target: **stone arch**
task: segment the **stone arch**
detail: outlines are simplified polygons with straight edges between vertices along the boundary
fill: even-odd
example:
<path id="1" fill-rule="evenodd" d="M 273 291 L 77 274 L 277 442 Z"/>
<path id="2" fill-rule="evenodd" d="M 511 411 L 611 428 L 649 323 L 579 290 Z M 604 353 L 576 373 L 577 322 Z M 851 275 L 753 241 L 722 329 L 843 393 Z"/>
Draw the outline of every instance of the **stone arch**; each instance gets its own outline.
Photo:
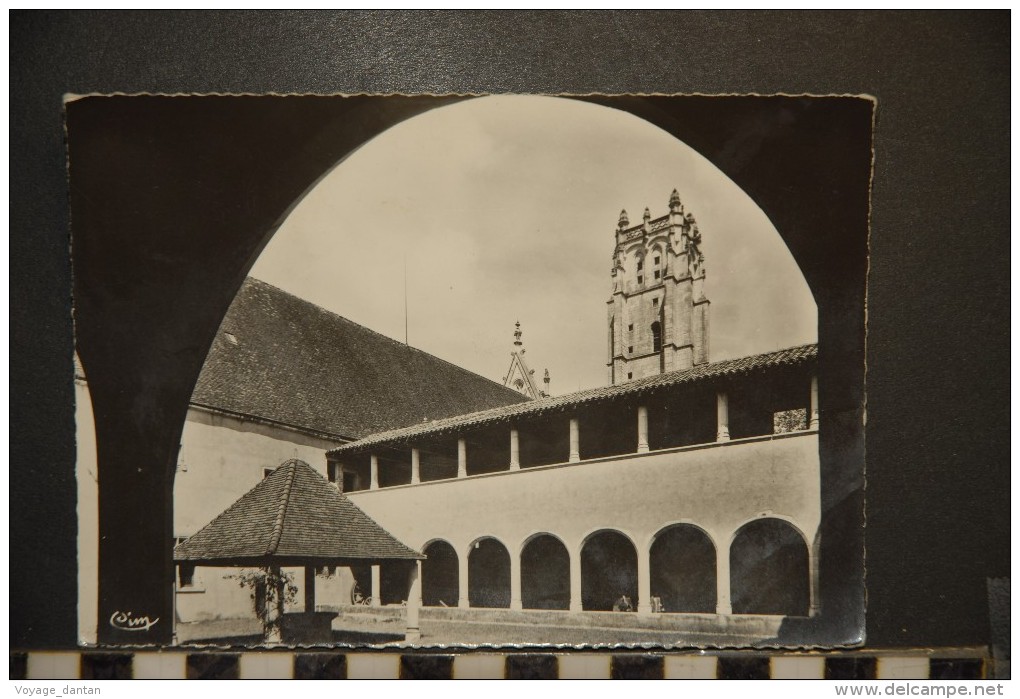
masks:
<path id="1" fill-rule="evenodd" d="M 427 558 L 422 563 L 422 606 L 457 606 L 459 598 L 459 558 L 454 547 L 445 540 L 436 539 L 431 541 L 422 549 Z"/>
<path id="2" fill-rule="evenodd" d="M 765 517 L 744 524 L 735 534 L 729 547 L 732 611 L 736 614 L 764 614 L 794 616 L 808 616 L 810 606 L 810 570 L 808 546 L 802 533 L 791 522 L 775 517 Z"/>
<path id="3" fill-rule="evenodd" d="M 508 549 L 502 542 L 490 535 L 476 540 L 470 545 L 468 552 L 468 598 L 470 607 L 497 608 L 509 608 L 511 593 L 510 581 L 511 571 L 511 561 Z"/>
<path id="4" fill-rule="evenodd" d="M 708 533 L 698 526 L 688 523 L 677 523 L 663 528 L 654 537 L 649 548 L 650 580 L 650 593 L 653 598 L 658 597 L 664 612 L 686 612 L 715 613 L 717 598 L 716 571 L 716 547 Z"/>
<path id="5" fill-rule="evenodd" d="M 627 597 L 633 609 L 637 606 L 638 599 L 637 564 L 637 550 L 631 539 L 621 532 L 613 529 L 601 529 L 587 536 L 581 546 L 581 588 L 582 608 L 587 611 L 611 611 L 621 597 Z"/>
<path id="6" fill-rule="evenodd" d="M 521 586 L 522 606 L 526 609 L 569 609 L 570 597 L 570 556 L 566 546 L 559 537 L 546 533 L 537 533 L 528 538 L 523 545 L 520 552 Z"/>

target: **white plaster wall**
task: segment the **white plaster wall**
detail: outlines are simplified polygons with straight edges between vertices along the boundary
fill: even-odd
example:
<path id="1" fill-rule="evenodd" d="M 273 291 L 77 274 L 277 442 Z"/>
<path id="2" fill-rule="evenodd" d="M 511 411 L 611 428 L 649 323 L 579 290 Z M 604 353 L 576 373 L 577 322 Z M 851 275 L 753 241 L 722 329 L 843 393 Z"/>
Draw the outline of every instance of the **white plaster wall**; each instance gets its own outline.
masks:
<path id="1" fill-rule="evenodd" d="M 98 463 L 93 411 L 88 385 L 76 372 L 75 384 L 76 454 L 76 467 L 78 518 L 77 549 L 78 559 L 78 640 L 85 645 L 97 644 L 98 620 L 98 550 L 99 538 L 98 515 Z"/>
<path id="2" fill-rule="evenodd" d="M 656 532 L 670 523 L 689 522 L 706 529 L 720 551 L 727 550 L 733 534 L 746 522 L 764 516 L 787 519 L 803 533 L 809 546 L 814 539 L 820 519 L 820 494 L 817 432 L 750 439 L 598 460 L 353 493 L 350 499 L 399 539 L 420 550 L 432 539 L 445 539 L 463 556 L 480 536 L 492 536 L 500 540 L 516 558 L 526 540 L 535 533 L 547 532 L 562 538 L 573 556 L 589 533 L 602 529 L 615 529 L 629 536 L 639 549 L 647 551 Z"/>
<path id="3" fill-rule="evenodd" d="M 194 407 L 189 409 L 182 437 L 174 486 L 174 534 L 179 537 L 192 535 L 261 481 L 267 468 L 275 468 L 290 458 L 302 459 L 325 476 L 326 472 L 325 452 L 339 443 L 309 436 L 298 432 L 212 413 Z"/>
<path id="4" fill-rule="evenodd" d="M 275 468 L 290 458 L 302 459 L 325 476 L 326 472 L 325 450 L 335 447 L 337 443 L 278 427 L 246 421 L 192 407 L 189 411 L 183 433 L 174 485 L 174 533 L 177 538 L 194 534 L 261 481 L 267 468 Z M 239 569 L 200 567 L 195 569 L 194 586 L 178 590 L 176 597 L 177 621 L 186 622 L 214 619 L 254 617 L 248 590 L 227 576 L 238 574 Z M 337 579 L 320 579 L 317 585 L 317 603 L 325 605 L 337 604 L 349 598 L 349 582 Z M 296 602 L 288 608 L 297 611 L 303 609 L 303 569 L 286 569 L 294 574 L 299 590 Z"/>

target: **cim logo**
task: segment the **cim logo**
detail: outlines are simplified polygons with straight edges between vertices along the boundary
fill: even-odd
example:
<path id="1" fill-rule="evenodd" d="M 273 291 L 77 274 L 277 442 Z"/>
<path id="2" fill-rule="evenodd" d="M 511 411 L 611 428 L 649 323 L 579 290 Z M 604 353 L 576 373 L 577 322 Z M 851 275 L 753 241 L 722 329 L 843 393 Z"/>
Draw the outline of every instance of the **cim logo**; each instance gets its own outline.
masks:
<path id="1" fill-rule="evenodd" d="M 147 616 L 134 616 L 132 612 L 128 611 L 127 612 L 115 611 L 109 619 L 109 623 L 113 628 L 126 631 L 147 631 L 159 621 L 159 618 L 151 619 Z"/>

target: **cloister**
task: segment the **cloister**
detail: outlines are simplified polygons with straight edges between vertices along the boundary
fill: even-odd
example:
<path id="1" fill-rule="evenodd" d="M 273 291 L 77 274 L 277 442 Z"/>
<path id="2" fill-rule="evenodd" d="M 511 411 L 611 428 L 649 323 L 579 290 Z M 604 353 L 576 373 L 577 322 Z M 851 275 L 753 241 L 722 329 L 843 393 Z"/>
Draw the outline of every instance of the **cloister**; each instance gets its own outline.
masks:
<path id="1" fill-rule="evenodd" d="M 421 601 L 424 606 L 521 610 L 622 611 L 724 615 L 814 616 L 818 607 L 818 527 L 820 519 L 817 380 L 814 373 L 815 345 L 724 361 L 599 389 L 490 410 L 383 433 L 341 446 L 328 454 L 329 478 L 362 509 L 428 557 L 418 564 L 388 564 L 354 572 L 377 605 L 398 604 L 407 598 L 408 565 L 421 565 Z"/>

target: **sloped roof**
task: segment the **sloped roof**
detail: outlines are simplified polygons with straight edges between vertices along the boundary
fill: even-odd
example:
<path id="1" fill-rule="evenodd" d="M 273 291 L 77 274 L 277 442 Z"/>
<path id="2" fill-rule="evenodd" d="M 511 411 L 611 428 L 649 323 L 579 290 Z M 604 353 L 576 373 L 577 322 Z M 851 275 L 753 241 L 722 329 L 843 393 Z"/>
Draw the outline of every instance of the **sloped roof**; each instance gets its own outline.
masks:
<path id="1" fill-rule="evenodd" d="M 429 420 L 521 402 L 527 398 L 502 385 L 375 332 L 259 280 L 247 278 L 223 319 L 191 398 L 194 405 L 262 419 L 340 439 L 351 439 Z"/>
<path id="2" fill-rule="evenodd" d="M 585 404 L 607 401 L 626 396 L 636 396 L 670 387 L 718 378 L 745 375 L 759 370 L 807 364 L 817 359 L 817 344 L 809 344 L 768 353 L 698 365 L 690 369 L 669 372 L 613 385 L 481 411 L 380 433 L 343 445 L 327 453 L 333 455 L 355 452 L 367 447 L 388 442 L 397 442 L 425 435 L 432 435 L 509 421 L 516 418 L 533 417 L 544 413 L 566 409 Z"/>
<path id="3" fill-rule="evenodd" d="M 309 465 L 293 458 L 283 464 L 211 522 L 174 549 L 174 560 L 200 562 L 210 565 L 258 565 L 317 564 L 321 565 L 401 559 L 419 559 L 425 557 L 396 539 L 355 505 Z"/>

